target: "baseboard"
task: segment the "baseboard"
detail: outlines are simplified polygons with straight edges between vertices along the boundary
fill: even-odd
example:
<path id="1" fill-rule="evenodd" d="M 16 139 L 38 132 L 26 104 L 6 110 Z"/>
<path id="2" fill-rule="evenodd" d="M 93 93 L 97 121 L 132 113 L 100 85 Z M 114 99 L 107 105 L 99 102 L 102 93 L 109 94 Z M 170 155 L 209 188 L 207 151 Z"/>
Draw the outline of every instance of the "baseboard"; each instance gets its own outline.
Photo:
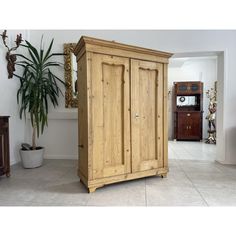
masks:
<path id="1" fill-rule="evenodd" d="M 224 165 L 236 165 L 236 162 L 229 162 L 218 160 L 214 160 L 218 163 Z"/>
<path id="2" fill-rule="evenodd" d="M 14 160 L 12 161 L 11 159 L 10 164 L 10 166 L 17 164 L 21 162 L 20 160 Z"/>
<path id="3" fill-rule="evenodd" d="M 47 159 L 63 159 L 74 160 L 78 159 L 78 156 L 76 155 L 45 155 L 44 158 Z"/>

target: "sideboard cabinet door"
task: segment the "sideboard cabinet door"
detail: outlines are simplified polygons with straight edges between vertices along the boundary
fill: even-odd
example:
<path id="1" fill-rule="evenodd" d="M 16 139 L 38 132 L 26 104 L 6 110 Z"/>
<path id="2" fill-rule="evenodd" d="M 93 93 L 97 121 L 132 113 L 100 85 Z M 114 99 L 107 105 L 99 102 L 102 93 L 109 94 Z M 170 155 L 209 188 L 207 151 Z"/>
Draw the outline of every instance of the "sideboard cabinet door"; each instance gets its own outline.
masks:
<path id="1" fill-rule="evenodd" d="M 159 168 L 163 166 L 163 105 L 163 64 L 159 63 L 136 60 L 131 60 L 131 110 L 132 154 L 132 172 L 136 172 Z"/>
<path id="2" fill-rule="evenodd" d="M 5 170 L 5 147 L 4 149 L 5 145 L 5 136 L 4 132 L 0 129 L 0 176 L 4 174 Z"/>
<path id="3" fill-rule="evenodd" d="M 94 53 L 91 57 L 90 84 L 91 89 L 90 104 L 90 144 L 91 144 L 89 148 L 93 167 L 92 178 L 95 179 L 119 175 L 129 173 L 131 172 L 130 165 L 130 96 L 129 92 L 130 86 L 129 65 L 129 59 L 120 57 L 98 54 Z"/>
<path id="4" fill-rule="evenodd" d="M 0 176 L 6 174 L 7 177 L 11 176 L 10 175 L 10 165 L 9 146 L 9 117 L 7 116 L 0 116 Z"/>

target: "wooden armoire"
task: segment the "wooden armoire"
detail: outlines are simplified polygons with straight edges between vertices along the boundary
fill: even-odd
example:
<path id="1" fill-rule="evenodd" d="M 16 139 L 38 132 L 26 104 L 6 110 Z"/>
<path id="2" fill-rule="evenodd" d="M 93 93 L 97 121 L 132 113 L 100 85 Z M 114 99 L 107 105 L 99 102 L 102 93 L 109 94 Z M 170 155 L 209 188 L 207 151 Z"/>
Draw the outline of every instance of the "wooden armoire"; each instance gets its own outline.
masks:
<path id="1" fill-rule="evenodd" d="M 77 59 L 78 71 L 78 90 L 79 154 L 79 158 L 78 175 L 80 179 L 87 187 L 89 192 L 93 192 L 99 187 L 112 183 L 155 175 L 166 176 L 168 169 L 168 158 L 167 151 L 168 147 L 167 108 L 167 72 L 168 58 L 173 54 L 117 43 L 113 41 L 108 41 L 82 36 L 74 50 Z"/>
<path id="2" fill-rule="evenodd" d="M 173 110 L 174 114 L 174 139 L 179 140 L 193 140 L 198 141 L 202 140 L 202 126 L 203 104 L 203 83 L 199 81 L 190 81 L 188 82 L 174 82 Z"/>

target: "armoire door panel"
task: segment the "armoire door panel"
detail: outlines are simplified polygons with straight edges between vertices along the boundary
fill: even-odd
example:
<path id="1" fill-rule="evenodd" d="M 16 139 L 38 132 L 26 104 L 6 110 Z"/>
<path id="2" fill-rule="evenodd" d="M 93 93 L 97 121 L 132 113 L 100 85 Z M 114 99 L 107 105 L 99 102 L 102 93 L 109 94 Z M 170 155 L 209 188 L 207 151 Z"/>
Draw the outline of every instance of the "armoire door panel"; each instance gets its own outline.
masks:
<path id="1" fill-rule="evenodd" d="M 137 60 L 131 60 L 131 115 L 132 159 L 132 172 L 134 172 L 158 168 L 159 164 L 163 163 L 161 156 L 163 152 L 163 121 L 162 117 L 163 103 L 163 94 L 162 90 L 163 82 L 162 80 L 163 76 L 163 71 L 162 64 Z"/>
<path id="2" fill-rule="evenodd" d="M 129 91 L 130 87 L 129 70 L 129 60 L 125 58 L 115 57 L 106 55 L 94 54 L 92 56 L 92 69 L 91 73 L 93 78 L 92 83 L 92 98 L 91 103 L 92 115 L 92 124 L 93 130 L 92 135 L 92 152 L 93 174 L 93 178 L 100 178 L 128 173 L 130 173 L 130 102 Z"/>
<path id="3" fill-rule="evenodd" d="M 105 167 L 115 166 L 120 165 L 124 165 L 123 152 L 123 134 L 124 130 L 123 123 L 124 125 L 123 118 L 123 113 L 124 103 L 123 99 L 124 97 L 123 82 L 124 66 L 117 64 L 113 64 L 115 65 L 103 63 L 102 66 L 103 88 L 103 104 L 104 110 L 103 114 L 104 116 L 104 150 L 105 164 L 104 162 Z"/>

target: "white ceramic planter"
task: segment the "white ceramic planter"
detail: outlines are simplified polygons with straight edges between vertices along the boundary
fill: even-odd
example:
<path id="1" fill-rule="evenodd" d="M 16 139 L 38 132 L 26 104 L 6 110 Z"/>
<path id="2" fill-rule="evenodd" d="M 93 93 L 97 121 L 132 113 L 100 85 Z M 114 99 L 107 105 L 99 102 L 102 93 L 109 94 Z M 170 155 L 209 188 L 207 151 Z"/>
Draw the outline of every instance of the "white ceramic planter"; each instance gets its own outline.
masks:
<path id="1" fill-rule="evenodd" d="M 26 168 L 34 168 L 39 167 L 41 166 L 43 162 L 44 152 L 45 149 L 43 148 L 36 150 L 20 150 L 20 154 L 23 167 Z"/>

